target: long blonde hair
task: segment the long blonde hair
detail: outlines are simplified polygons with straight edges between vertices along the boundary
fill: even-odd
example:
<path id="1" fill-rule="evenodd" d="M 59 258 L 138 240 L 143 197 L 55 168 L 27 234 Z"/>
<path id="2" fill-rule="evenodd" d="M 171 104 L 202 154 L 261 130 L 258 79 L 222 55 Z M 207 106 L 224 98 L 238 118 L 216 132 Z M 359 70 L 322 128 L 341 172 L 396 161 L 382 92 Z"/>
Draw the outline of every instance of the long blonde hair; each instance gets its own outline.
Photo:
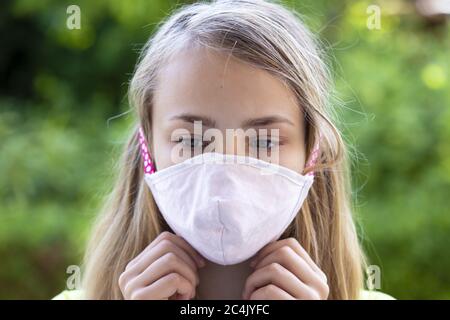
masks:
<path id="1" fill-rule="evenodd" d="M 334 111 L 329 102 L 331 86 L 330 76 L 317 42 L 302 22 L 298 14 L 276 3 L 259 0 L 223 0 L 209 3 L 198 3 L 181 7 L 159 26 L 158 30 L 145 45 L 129 87 L 130 104 L 135 108 L 138 118 L 123 153 L 116 184 L 93 230 L 85 258 L 85 275 L 83 281 L 83 288 L 88 299 L 123 299 L 118 284 L 118 280 L 127 263 L 137 255 L 161 232 L 169 229 L 161 215 L 150 192 L 143 179 L 143 171 L 137 132 L 138 128 L 142 127 L 152 150 L 151 121 L 152 99 L 159 68 L 182 48 L 198 45 L 228 53 L 241 60 L 271 73 L 286 83 L 296 96 L 306 118 L 306 149 L 309 153 L 320 137 L 319 160 L 315 167 L 315 181 L 306 201 L 295 219 L 282 237 L 295 237 L 327 276 L 330 289 L 329 299 L 357 299 L 363 286 L 364 256 L 359 244 L 351 208 L 351 191 L 346 147 L 340 133 L 333 123 Z"/>

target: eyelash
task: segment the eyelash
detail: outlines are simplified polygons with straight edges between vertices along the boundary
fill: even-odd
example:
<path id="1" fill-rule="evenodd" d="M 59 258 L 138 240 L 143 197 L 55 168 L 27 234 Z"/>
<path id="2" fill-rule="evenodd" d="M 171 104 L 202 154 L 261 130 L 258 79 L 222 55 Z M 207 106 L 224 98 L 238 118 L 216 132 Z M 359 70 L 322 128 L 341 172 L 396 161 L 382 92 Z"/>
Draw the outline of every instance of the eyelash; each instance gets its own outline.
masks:
<path id="1" fill-rule="evenodd" d="M 274 140 L 269 137 L 261 139 L 259 138 L 254 140 L 250 142 L 250 145 L 255 148 L 259 150 L 261 148 L 270 149 L 270 150 L 282 145 L 280 141 L 278 140 Z M 266 141 L 265 146 L 260 147 L 261 141 Z M 267 144 L 271 145 L 273 146 L 268 147 Z"/>
<path id="2" fill-rule="evenodd" d="M 192 141 L 197 140 L 201 142 L 203 142 L 202 145 L 202 149 L 206 146 L 208 142 L 206 141 L 202 141 L 202 139 L 200 138 L 193 138 L 189 136 L 185 137 L 180 137 L 174 141 L 177 143 L 185 143 L 190 142 L 190 145 L 186 145 L 186 146 L 191 148 L 192 149 L 196 147 L 192 145 Z"/>
<path id="3" fill-rule="evenodd" d="M 249 145 L 254 148 L 258 150 L 261 148 L 265 148 L 266 149 L 271 150 L 277 147 L 284 145 L 284 141 L 282 139 L 278 140 L 268 137 L 266 138 L 251 139 Z M 180 137 L 174 141 L 177 143 L 189 143 L 189 145 L 185 145 L 186 147 L 190 147 L 192 149 L 196 147 L 196 145 L 193 145 L 193 141 L 197 140 L 198 141 L 203 142 L 202 147 L 202 149 L 206 147 L 210 142 L 208 141 L 202 141 L 202 139 L 197 137 L 198 138 L 193 138 L 190 136 L 186 136 L 184 137 Z M 265 141 L 266 143 L 265 142 L 266 147 L 262 146 L 260 146 L 261 142 L 261 141 Z M 267 147 L 267 144 L 272 145 L 269 147 Z"/>

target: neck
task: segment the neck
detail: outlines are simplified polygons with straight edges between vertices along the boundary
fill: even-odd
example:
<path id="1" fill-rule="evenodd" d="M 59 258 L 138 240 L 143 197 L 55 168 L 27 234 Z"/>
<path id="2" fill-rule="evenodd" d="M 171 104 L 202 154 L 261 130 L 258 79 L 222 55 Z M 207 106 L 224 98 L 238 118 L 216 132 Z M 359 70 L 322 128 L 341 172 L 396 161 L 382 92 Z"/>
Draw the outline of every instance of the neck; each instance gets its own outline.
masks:
<path id="1" fill-rule="evenodd" d="M 197 292 L 196 299 L 215 300 L 221 299 L 226 300 L 237 300 L 242 299 L 242 294 L 246 280 L 253 270 L 249 265 L 250 259 L 241 263 L 227 266 L 219 265 L 209 261 L 206 261 L 205 267 L 199 269 L 200 282 L 197 288 Z"/>

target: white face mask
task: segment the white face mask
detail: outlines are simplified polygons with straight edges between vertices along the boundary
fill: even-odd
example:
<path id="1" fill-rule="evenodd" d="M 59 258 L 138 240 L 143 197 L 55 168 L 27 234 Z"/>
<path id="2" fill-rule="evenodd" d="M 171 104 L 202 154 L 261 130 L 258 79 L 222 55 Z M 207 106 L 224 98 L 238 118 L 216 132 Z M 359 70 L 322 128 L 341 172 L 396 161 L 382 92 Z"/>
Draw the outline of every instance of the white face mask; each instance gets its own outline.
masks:
<path id="1" fill-rule="evenodd" d="M 147 169 L 145 179 L 165 220 L 175 233 L 183 238 L 208 260 L 223 265 L 237 264 L 252 257 L 265 245 L 278 239 L 297 215 L 313 182 L 313 175 L 301 175 L 287 168 L 272 164 L 253 158 L 215 153 L 205 153 L 154 173 Z"/>

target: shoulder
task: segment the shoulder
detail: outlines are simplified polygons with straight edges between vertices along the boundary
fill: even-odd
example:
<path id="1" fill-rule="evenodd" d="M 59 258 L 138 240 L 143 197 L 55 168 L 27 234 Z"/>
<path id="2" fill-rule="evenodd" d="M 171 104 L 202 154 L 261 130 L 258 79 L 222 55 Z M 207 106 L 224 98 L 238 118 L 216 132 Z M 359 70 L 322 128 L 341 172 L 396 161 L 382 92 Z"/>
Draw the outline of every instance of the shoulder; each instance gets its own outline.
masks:
<path id="1" fill-rule="evenodd" d="M 365 290 L 361 290 L 359 300 L 394 300 L 396 299 L 389 295 L 379 291 Z"/>
<path id="2" fill-rule="evenodd" d="M 51 299 L 54 300 L 81 300 L 85 299 L 84 297 L 83 290 L 67 290 L 63 291 Z"/>

